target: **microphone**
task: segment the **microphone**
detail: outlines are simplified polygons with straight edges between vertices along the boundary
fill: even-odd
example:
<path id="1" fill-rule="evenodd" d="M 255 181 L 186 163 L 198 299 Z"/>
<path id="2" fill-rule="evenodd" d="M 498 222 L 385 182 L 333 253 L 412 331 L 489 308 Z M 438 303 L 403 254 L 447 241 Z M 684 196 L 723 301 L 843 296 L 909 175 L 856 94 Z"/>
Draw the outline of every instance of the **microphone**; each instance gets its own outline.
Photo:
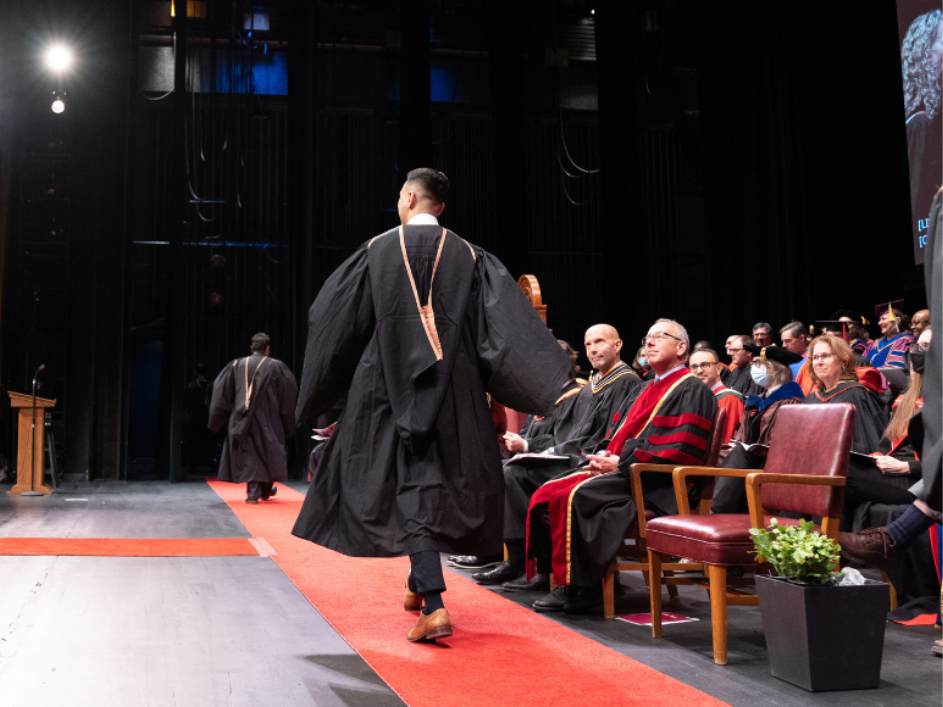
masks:
<path id="1" fill-rule="evenodd" d="M 34 375 L 32 383 L 35 388 L 37 381 L 38 376 L 40 372 L 41 372 L 45 369 L 45 365 L 41 364 L 36 371 Z"/>

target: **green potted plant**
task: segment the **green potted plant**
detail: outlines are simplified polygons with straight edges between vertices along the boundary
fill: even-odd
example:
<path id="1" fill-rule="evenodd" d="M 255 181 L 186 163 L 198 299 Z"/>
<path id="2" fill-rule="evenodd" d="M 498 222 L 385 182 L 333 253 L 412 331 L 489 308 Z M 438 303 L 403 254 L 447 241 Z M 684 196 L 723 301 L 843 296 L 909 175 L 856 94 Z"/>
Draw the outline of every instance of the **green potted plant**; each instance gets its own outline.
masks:
<path id="1" fill-rule="evenodd" d="M 758 561 L 771 564 L 778 576 L 757 575 L 756 583 L 772 675 L 811 691 L 877 688 L 879 684 L 886 615 L 889 608 L 889 593 L 886 584 L 863 578 L 856 574 L 854 578 L 834 571 L 838 566 L 840 548 L 836 542 L 816 530 L 811 521 L 800 521 L 798 525 L 781 525 L 773 518 L 767 529 L 750 529 Z"/>

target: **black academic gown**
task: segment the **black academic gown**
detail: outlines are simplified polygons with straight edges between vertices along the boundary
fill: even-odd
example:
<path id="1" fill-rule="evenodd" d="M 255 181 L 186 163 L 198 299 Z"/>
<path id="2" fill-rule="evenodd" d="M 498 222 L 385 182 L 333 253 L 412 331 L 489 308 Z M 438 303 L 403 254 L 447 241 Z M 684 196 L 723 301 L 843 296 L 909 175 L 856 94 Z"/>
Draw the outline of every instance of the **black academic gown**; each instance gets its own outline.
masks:
<path id="1" fill-rule="evenodd" d="M 588 384 L 579 393 L 571 410 L 572 422 L 568 431 L 561 429 L 554 450 L 555 454 L 568 457 L 568 461 L 561 467 L 560 472 L 579 466 L 585 455 L 593 451 L 611 437 L 626 411 L 637 398 L 645 384 L 628 365 L 621 361 L 604 377 L 593 376 Z"/>
<path id="2" fill-rule="evenodd" d="M 924 379 L 924 406 L 922 415 L 924 430 L 922 453 L 924 487 L 920 497 L 931 508 L 940 512 L 943 501 L 943 275 L 943 193 L 937 192 L 930 211 L 930 224 L 927 239 L 925 258 L 925 283 L 928 303 L 931 314 L 931 327 L 936 334 L 931 340 L 926 360 Z"/>
<path id="3" fill-rule="evenodd" d="M 566 440 L 571 436 L 575 422 L 573 411 L 580 389 L 580 384 L 571 379 L 563 388 L 552 413 L 546 416 L 528 415 L 518 434 L 527 442 L 527 453 L 541 453 L 551 448 L 559 440 Z"/>
<path id="4" fill-rule="evenodd" d="M 728 377 L 723 382 L 727 387 L 740 393 L 745 397 L 753 395 L 763 396 L 767 391 L 752 380 L 751 365 L 747 365 L 741 368 L 732 368 Z"/>
<path id="5" fill-rule="evenodd" d="M 504 493 L 500 454 L 485 393 L 504 405 L 522 412 L 550 415 L 572 363 L 498 259 L 454 234 L 436 226 L 407 226 L 387 232 L 360 247 L 326 282 L 309 312 L 309 332 L 297 414 L 299 424 L 331 406 L 348 389 L 347 403 L 313 478 L 293 534 L 349 556 L 384 557 L 431 551 L 486 555 L 500 552 Z M 431 310 L 425 309 L 431 287 Z"/>
<path id="6" fill-rule="evenodd" d="M 877 393 L 855 381 L 842 381 L 828 393 L 814 389 L 804 400 L 804 404 L 851 403 L 856 409 L 853 437 L 851 451 L 867 455 L 878 449 L 889 420 L 886 409 Z"/>
<path id="7" fill-rule="evenodd" d="M 505 483 L 504 542 L 508 543 L 525 541 L 526 515 L 531 496 L 542 484 L 568 467 L 570 463 L 541 459 L 525 458 L 506 462 L 503 468 Z M 541 419 L 529 417 L 519 434 L 527 441 L 529 454 L 538 454 L 552 450 L 556 456 L 555 445 L 573 435 L 573 428 L 576 421 L 573 413 L 578 398 L 584 394 L 573 380 L 564 390 L 552 414 Z"/>
<path id="8" fill-rule="evenodd" d="M 297 393 L 297 386 L 294 376 L 285 364 L 279 360 L 253 353 L 250 357 L 235 360 L 224 367 L 214 382 L 209 415 L 209 428 L 216 433 L 228 421 L 227 433 L 223 448 L 218 475 L 219 480 L 237 483 L 287 481 L 287 455 L 284 441 L 294 433 L 294 410 Z M 246 404 L 247 379 L 252 390 L 247 409 Z"/>

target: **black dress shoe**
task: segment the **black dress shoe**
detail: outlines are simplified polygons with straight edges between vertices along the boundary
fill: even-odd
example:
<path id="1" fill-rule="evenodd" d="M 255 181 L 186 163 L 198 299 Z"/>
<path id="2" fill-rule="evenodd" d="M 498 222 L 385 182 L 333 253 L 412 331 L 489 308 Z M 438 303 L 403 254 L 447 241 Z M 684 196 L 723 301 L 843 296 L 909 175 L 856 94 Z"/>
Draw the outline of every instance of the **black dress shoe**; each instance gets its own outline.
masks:
<path id="1" fill-rule="evenodd" d="M 550 581 L 549 574 L 536 574 L 529 582 L 525 574 L 510 582 L 506 582 L 501 585 L 503 590 L 510 591 L 549 591 L 550 587 Z"/>
<path id="2" fill-rule="evenodd" d="M 268 494 L 262 494 L 261 497 L 262 500 L 267 500 L 272 497 L 273 497 L 277 494 L 278 488 L 273 486 L 271 490 Z"/>
<path id="3" fill-rule="evenodd" d="M 532 606 L 535 611 L 540 612 L 547 612 L 562 611 L 567 601 L 567 597 L 568 589 L 567 585 L 558 585 L 553 591 L 534 602 Z"/>
<path id="4" fill-rule="evenodd" d="M 447 565 L 455 566 L 459 562 L 465 562 L 473 560 L 475 556 L 461 555 L 449 555 L 446 561 Z"/>
<path id="5" fill-rule="evenodd" d="M 503 562 L 488 570 L 473 574 L 472 579 L 482 585 L 491 585 L 502 584 L 511 580 L 516 579 L 521 576 L 523 569 L 519 567 L 514 567 L 508 562 Z"/>
<path id="6" fill-rule="evenodd" d="M 571 591 L 571 596 L 565 601 L 564 610 L 568 613 L 574 613 L 591 612 L 603 609 L 603 596 L 602 589 L 597 587 L 574 587 L 575 591 Z"/>
<path id="7" fill-rule="evenodd" d="M 258 499 L 248 498 L 244 501 L 248 504 L 258 504 Z"/>
<path id="8" fill-rule="evenodd" d="M 483 569 L 503 562 L 503 553 L 502 555 L 484 556 L 460 556 L 451 562 L 454 566 L 467 569 Z"/>

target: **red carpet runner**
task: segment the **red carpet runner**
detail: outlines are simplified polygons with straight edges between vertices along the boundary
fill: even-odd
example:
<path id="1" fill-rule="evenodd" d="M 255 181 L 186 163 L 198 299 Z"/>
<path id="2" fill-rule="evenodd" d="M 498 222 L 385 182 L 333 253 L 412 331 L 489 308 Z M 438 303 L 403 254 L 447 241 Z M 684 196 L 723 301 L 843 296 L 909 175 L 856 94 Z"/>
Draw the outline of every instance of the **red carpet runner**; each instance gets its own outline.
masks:
<path id="1" fill-rule="evenodd" d="M 717 707 L 726 704 L 599 644 L 514 603 L 454 573 L 447 573 L 448 592 L 444 595 L 456 633 L 442 644 L 409 644 L 404 636 L 416 621 L 416 613 L 403 611 L 402 602 L 409 559 L 363 559 L 346 557 L 289 535 L 304 496 L 280 484 L 277 498 L 254 506 L 245 504 L 245 486 L 207 480 L 213 489 L 224 499 L 253 536 L 267 540 L 275 551 L 273 560 L 329 622 L 410 707 L 493 706 L 611 705 Z"/>
<path id="2" fill-rule="evenodd" d="M 268 555 L 263 544 L 261 551 L 258 542 L 244 538 L 188 539 L 100 539 L 78 538 L 0 538 L 0 556 L 78 556 L 175 557 L 246 556 Z"/>

